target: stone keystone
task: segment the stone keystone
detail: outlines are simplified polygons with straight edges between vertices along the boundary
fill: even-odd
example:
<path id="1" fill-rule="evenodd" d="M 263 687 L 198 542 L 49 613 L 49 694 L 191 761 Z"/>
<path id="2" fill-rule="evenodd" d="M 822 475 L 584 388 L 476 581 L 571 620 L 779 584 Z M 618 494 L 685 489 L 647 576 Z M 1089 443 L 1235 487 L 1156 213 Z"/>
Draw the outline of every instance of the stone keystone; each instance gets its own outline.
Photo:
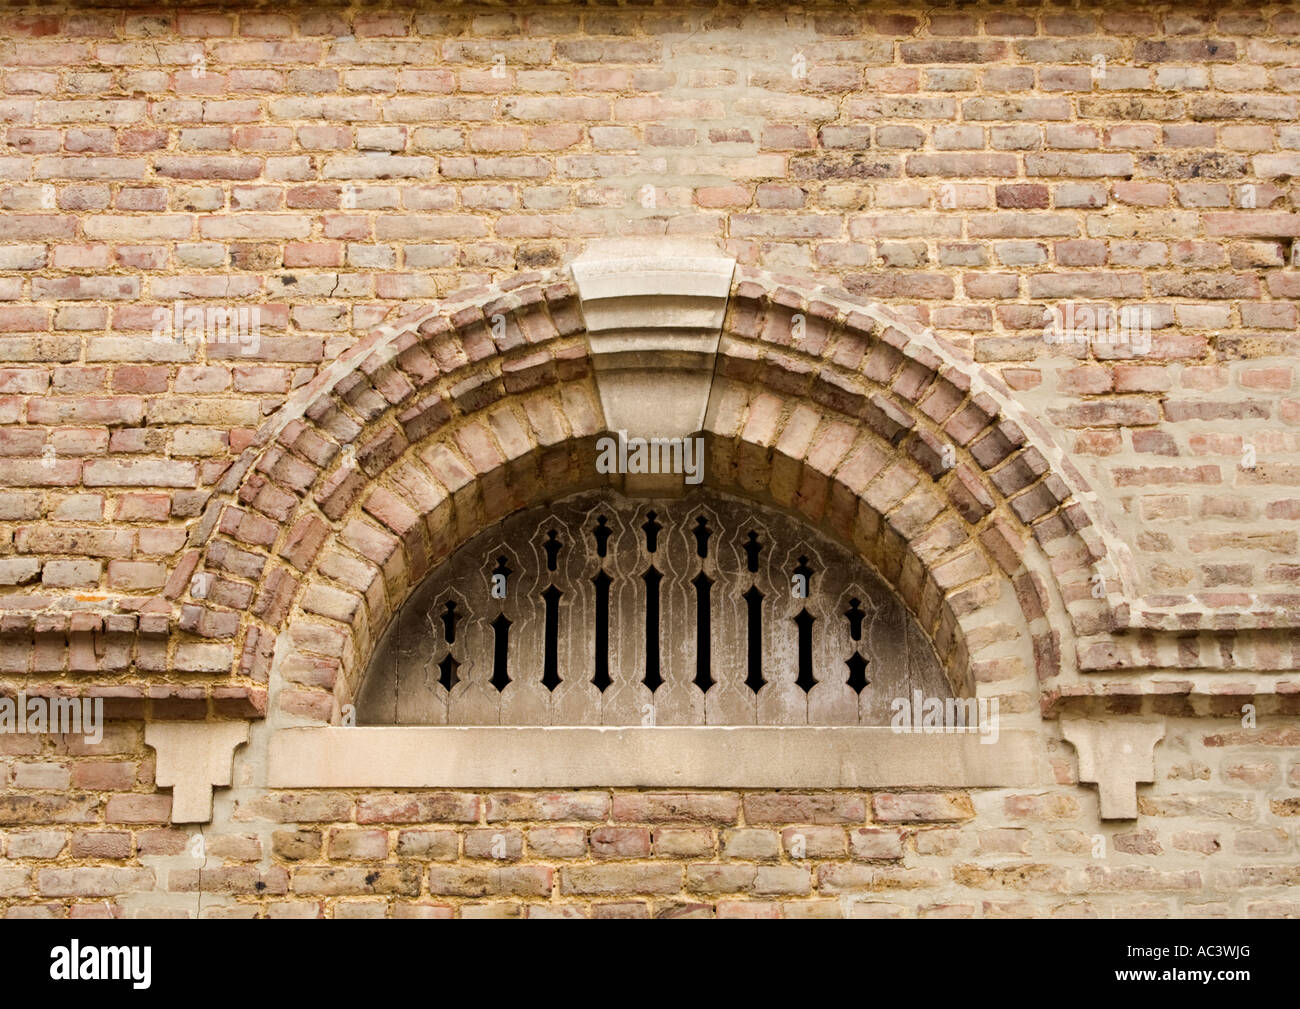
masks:
<path id="1" fill-rule="evenodd" d="M 581 302 L 594 372 L 608 431 L 628 439 L 687 439 L 703 429 L 720 336 L 736 261 L 699 246 L 657 240 L 652 243 L 597 243 L 574 262 L 571 267 Z M 682 494 L 686 482 L 682 473 L 628 473 L 622 475 L 621 487 L 626 494 Z"/>

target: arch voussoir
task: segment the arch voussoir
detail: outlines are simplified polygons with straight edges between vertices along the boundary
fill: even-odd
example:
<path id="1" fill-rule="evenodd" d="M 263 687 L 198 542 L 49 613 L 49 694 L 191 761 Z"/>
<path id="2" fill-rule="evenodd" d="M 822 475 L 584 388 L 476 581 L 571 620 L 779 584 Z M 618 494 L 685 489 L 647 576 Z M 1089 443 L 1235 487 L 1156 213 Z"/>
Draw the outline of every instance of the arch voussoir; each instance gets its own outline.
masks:
<path id="1" fill-rule="evenodd" d="M 725 352 L 745 361 L 748 373 L 756 373 L 764 366 L 761 342 L 793 346 L 794 318 L 817 310 L 815 345 L 806 349 L 820 357 L 822 367 L 811 395 L 816 400 L 856 418 L 908 453 L 944 487 L 951 501 L 982 541 L 1001 556 L 995 562 L 1002 571 L 1027 549 L 1027 539 L 1010 530 L 1028 529 L 1035 542 L 1058 552 L 1073 547 L 1086 560 L 1053 576 L 1089 584 L 1090 592 L 1058 597 L 1075 632 L 1101 625 L 1115 627 L 1115 612 L 1122 613 L 1113 590 L 1099 600 L 1094 592 L 1096 567 L 1108 557 L 1108 545 L 1071 486 L 1086 486 L 1074 466 L 1063 471 L 1060 452 L 1037 420 L 1008 408 L 1016 404 L 1004 384 L 958 356 L 935 335 L 898 314 L 840 292 L 806 287 L 801 299 L 791 287 L 750 270 L 736 285 L 745 300 L 730 317 L 724 340 Z M 946 443 L 957 465 L 942 466 Z M 986 537 L 983 526 L 995 524 Z"/>

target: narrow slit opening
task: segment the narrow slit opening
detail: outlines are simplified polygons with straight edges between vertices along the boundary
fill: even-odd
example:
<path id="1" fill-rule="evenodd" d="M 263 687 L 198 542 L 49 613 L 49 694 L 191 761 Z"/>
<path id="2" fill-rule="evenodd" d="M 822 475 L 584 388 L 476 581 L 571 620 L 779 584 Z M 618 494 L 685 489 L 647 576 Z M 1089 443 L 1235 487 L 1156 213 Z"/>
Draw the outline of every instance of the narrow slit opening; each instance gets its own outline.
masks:
<path id="1" fill-rule="evenodd" d="M 597 523 L 593 530 L 593 534 L 596 540 L 597 556 L 602 558 L 606 557 L 608 540 L 613 531 L 607 524 L 607 517 L 603 514 L 598 516 Z"/>
<path id="2" fill-rule="evenodd" d="M 552 693 L 561 681 L 558 671 L 558 621 L 559 601 L 563 593 L 556 586 L 551 585 L 543 593 L 545 608 L 544 639 L 544 663 L 542 683 Z"/>
<path id="3" fill-rule="evenodd" d="M 710 592 L 713 581 L 701 571 L 692 582 L 696 592 L 696 671 L 694 682 L 701 691 L 706 693 L 715 682 L 711 674 L 711 632 L 710 621 L 711 617 Z"/>
<path id="4" fill-rule="evenodd" d="M 494 632 L 494 645 L 493 674 L 490 681 L 497 690 L 502 692 L 510 680 L 508 669 L 509 629 L 512 622 L 503 614 L 499 614 L 491 624 Z"/>
<path id="5" fill-rule="evenodd" d="M 712 530 L 708 528 L 708 520 L 704 515 L 696 518 L 696 527 L 691 531 L 696 541 L 697 557 L 708 558 L 708 542 L 712 534 Z"/>
<path id="6" fill-rule="evenodd" d="M 845 662 L 849 669 L 848 686 L 860 695 L 870 681 L 866 678 L 866 671 L 868 664 L 868 660 L 864 659 L 859 652 L 855 650 L 850 658 Z"/>
<path id="7" fill-rule="evenodd" d="M 497 566 L 492 570 L 490 581 L 492 597 L 498 599 L 506 599 L 508 588 L 508 580 L 513 571 L 508 565 L 506 556 L 502 555 L 497 558 Z"/>
<path id="8" fill-rule="evenodd" d="M 609 589 L 611 581 L 610 576 L 602 570 L 592 579 L 596 592 L 596 598 L 594 658 L 594 674 L 591 682 L 603 693 L 612 682 L 609 673 Z"/>
<path id="9" fill-rule="evenodd" d="M 642 682 L 653 693 L 663 682 L 660 672 L 660 604 L 659 591 L 662 574 L 652 565 L 643 575 L 646 591 L 645 624 L 645 674 Z"/>
<path id="10" fill-rule="evenodd" d="M 445 690 L 449 691 L 459 682 L 458 669 L 460 664 L 451 654 L 447 654 L 438 665 L 439 671 L 438 681 Z"/>
<path id="11" fill-rule="evenodd" d="M 443 625 L 443 636 L 446 644 L 451 645 L 455 643 L 456 624 L 457 620 L 455 600 L 448 600 L 445 605 L 440 618 Z"/>
<path id="12" fill-rule="evenodd" d="M 863 619 L 866 614 L 860 607 L 860 600 L 852 597 L 849 602 L 849 609 L 844 612 L 849 624 L 850 636 L 853 641 L 861 641 Z"/>
<path id="13" fill-rule="evenodd" d="M 558 533 L 554 528 L 548 531 L 547 538 L 543 546 L 547 557 L 547 571 L 552 572 L 557 571 L 557 564 L 558 556 L 563 546 L 562 542 L 558 538 Z"/>
<path id="14" fill-rule="evenodd" d="M 796 681 L 797 685 L 806 692 L 810 691 L 817 681 L 813 674 L 812 637 L 812 627 L 816 619 L 804 608 L 794 618 L 798 634 L 798 673 Z"/>
<path id="15" fill-rule="evenodd" d="M 661 524 L 656 520 L 656 512 L 652 510 L 647 512 L 647 516 L 646 520 L 641 527 L 646 536 L 646 548 L 647 552 L 652 554 L 656 552 L 657 546 L 657 537 L 662 528 Z"/>
<path id="16" fill-rule="evenodd" d="M 762 609 L 763 593 L 755 586 L 751 586 L 743 595 L 747 605 L 747 670 L 746 685 L 756 693 L 761 689 L 765 682 L 762 670 Z"/>

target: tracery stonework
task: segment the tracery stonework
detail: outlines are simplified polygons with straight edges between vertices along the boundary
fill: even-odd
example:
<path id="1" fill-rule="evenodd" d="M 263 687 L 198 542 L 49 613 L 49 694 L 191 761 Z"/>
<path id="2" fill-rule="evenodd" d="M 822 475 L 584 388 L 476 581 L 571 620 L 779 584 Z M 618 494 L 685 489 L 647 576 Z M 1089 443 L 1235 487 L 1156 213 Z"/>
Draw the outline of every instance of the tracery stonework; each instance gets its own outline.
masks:
<path id="1" fill-rule="evenodd" d="M 374 724 L 516 724 L 693 725 L 889 724 L 894 698 L 947 697 L 951 691 L 929 643 L 893 592 L 848 551 L 787 516 L 740 499 L 696 493 L 679 500 L 629 499 L 604 491 L 517 513 L 469 542 L 413 592 L 376 651 L 358 710 L 359 722 Z"/>

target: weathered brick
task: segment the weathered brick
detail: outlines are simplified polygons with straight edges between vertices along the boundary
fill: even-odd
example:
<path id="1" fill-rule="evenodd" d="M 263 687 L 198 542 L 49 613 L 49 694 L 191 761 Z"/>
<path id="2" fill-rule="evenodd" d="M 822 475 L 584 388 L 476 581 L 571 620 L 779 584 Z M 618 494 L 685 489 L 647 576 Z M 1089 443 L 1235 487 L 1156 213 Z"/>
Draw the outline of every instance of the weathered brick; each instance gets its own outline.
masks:
<path id="1" fill-rule="evenodd" d="M 968 819 L 975 814 L 968 796 L 955 793 L 876 793 L 872 798 L 873 815 L 876 820 L 884 822 L 953 822 Z"/>
<path id="2" fill-rule="evenodd" d="M 705 793 L 620 793 L 614 795 L 611 816 L 618 823 L 686 823 L 699 822 L 725 824 L 735 823 L 739 814 L 740 798 L 733 794 Z"/>
<path id="3" fill-rule="evenodd" d="M 679 892 L 683 884 L 683 871 L 680 866 L 668 864 L 612 864 L 587 866 L 566 866 L 560 869 L 560 892 L 567 895 L 656 894 L 670 894 Z"/>

